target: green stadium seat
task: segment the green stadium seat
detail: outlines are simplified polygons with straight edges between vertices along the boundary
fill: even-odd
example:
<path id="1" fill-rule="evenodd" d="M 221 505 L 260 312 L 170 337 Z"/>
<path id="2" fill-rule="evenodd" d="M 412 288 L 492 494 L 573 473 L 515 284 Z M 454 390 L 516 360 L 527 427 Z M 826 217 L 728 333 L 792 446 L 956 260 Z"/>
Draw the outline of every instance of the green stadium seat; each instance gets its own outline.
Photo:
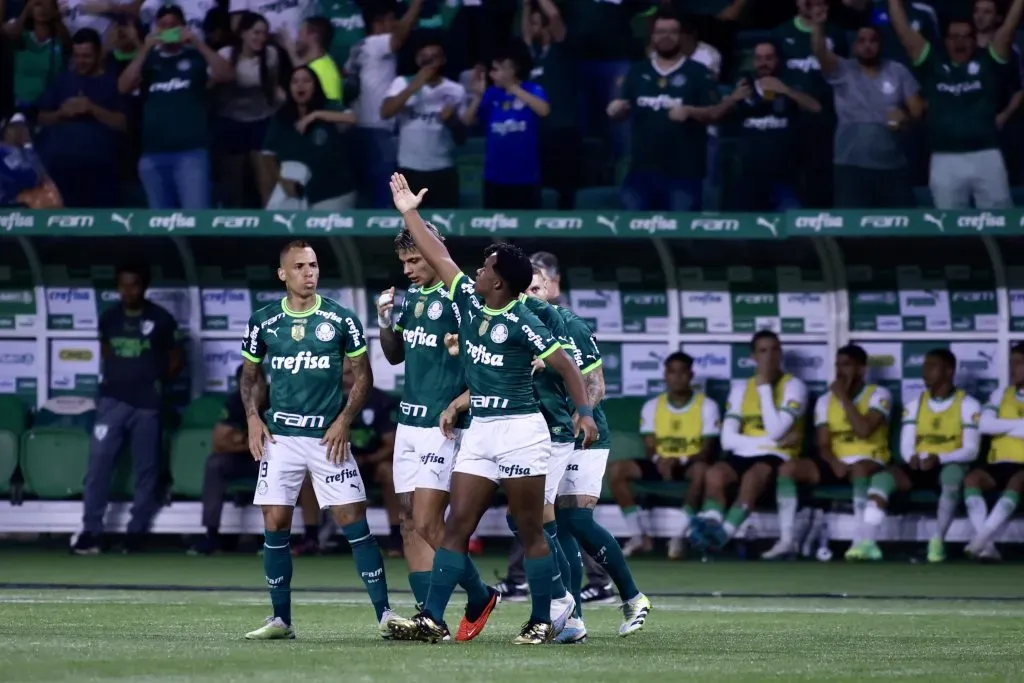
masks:
<path id="1" fill-rule="evenodd" d="M 644 440 L 635 430 L 631 432 L 627 431 L 621 431 L 613 429 L 611 432 L 611 450 L 609 458 L 609 462 L 619 461 L 633 459 L 642 459 L 645 453 L 644 446 Z"/>
<path id="2" fill-rule="evenodd" d="M 17 435 L 10 431 L 4 430 L 0 432 L 0 494 L 6 494 L 10 491 L 12 477 L 18 465 L 19 440 Z"/>
<path id="3" fill-rule="evenodd" d="M 182 415 L 181 429 L 193 429 L 200 428 L 210 430 L 214 425 L 225 417 L 225 396 L 208 394 L 196 399 L 187 406 Z"/>
<path id="4" fill-rule="evenodd" d="M 541 194 L 541 209 L 548 211 L 554 211 L 558 210 L 558 203 L 559 195 L 555 190 L 548 188 L 543 188 Z"/>
<path id="5" fill-rule="evenodd" d="M 636 434 L 640 423 L 640 412 L 647 398 L 643 397 L 622 397 L 605 400 L 602 405 L 612 431 L 621 431 Z"/>
<path id="6" fill-rule="evenodd" d="M 576 209 L 581 210 L 608 211 L 617 211 L 622 209 L 621 196 L 621 191 L 620 187 L 604 186 L 582 188 L 576 192 Z"/>
<path id="7" fill-rule="evenodd" d="M 89 458 L 90 433 L 79 430 L 57 429 L 31 429 L 22 436 L 20 465 L 27 490 L 41 498 L 55 500 L 71 498 L 81 495 Z"/>
<path id="8" fill-rule="evenodd" d="M 28 413 L 26 407 L 22 401 L 16 397 L 11 395 L 0 395 L 0 432 L 8 432 L 12 434 L 16 437 L 20 437 L 27 427 Z"/>
<path id="9" fill-rule="evenodd" d="M 200 498 L 202 491 L 202 487 L 207 457 L 212 451 L 212 432 L 208 429 L 182 429 L 174 434 L 171 441 L 170 468 L 172 480 L 172 492 L 176 495 L 191 498 Z"/>
<path id="10" fill-rule="evenodd" d="M 461 161 L 464 157 L 478 157 L 483 158 L 486 151 L 486 138 L 482 136 L 474 136 L 466 139 L 462 145 L 456 148 L 456 158 Z"/>

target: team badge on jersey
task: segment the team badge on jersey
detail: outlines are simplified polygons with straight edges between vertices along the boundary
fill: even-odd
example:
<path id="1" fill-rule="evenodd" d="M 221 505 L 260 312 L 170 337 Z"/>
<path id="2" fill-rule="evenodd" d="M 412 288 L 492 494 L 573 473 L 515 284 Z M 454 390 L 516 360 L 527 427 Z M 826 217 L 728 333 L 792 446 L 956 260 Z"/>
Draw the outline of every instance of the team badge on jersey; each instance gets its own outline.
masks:
<path id="1" fill-rule="evenodd" d="M 667 85 L 668 82 L 666 78 L 662 77 L 663 78 L 659 78 L 658 83 L 659 88 L 660 88 L 664 89 Z"/>
<path id="2" fill-rule="evenodd" d="M 481 323 L 478 330 L 479 335 L 484 335 L 487 331 L 489 327 L 489 319 L 485 318 Z"/>
<path id="3" fill-rule="evenodd" d="M 427 310 L 427 315 L 430 320 L 437 320 L 441 317 L 443 310 L 443 305 L 439 301 L 435 301 L 430 304 Z"/>
<path id="4" fill-rule="evenodd" d="M 414 308 L 414 316 L 417 318 L 421 317 L 424 311 L 424 303 L 422 298 L 416 304 Z"/>
<path id="5" fill-rule="evenodd" d="M 375 416 L 375 410 L 371 408 L 361 410 L 361 414 L 362 420 L 365 425 L 369 426 L 373 424 Z"/>
<path id="6" fill-rule="evenodd" d="M 304 323 L 294 323 L 291 329 L 291 336 L 293 340 L 297 342 L 303 340 L 305 335 L 305 327 Z"/>
<path id="7" fill-rule="evenodd" d="M 334 338 L 336 333 L 335 328 L 330 324 L 325 322 L 318 325 L 315 330 L 315 335 L 318 340 L 322 342 L 329 342 Z"/>
<path id="8" fill-rule="evenodd" d="M 508 330 L 506 326 L 502 324 L 498 324 L 491 330 L 490 335 L 491 341 L 497 344 L 500 344 L 507 340 L 508 336 Z"/>
<path id="9" fill-rule="evenodd" d="M 141 332 L 143 336 L 148 336 L 152 333 L 155 328 L 155 322 L 151 320 L 143 320 L 141 323 Z"/>

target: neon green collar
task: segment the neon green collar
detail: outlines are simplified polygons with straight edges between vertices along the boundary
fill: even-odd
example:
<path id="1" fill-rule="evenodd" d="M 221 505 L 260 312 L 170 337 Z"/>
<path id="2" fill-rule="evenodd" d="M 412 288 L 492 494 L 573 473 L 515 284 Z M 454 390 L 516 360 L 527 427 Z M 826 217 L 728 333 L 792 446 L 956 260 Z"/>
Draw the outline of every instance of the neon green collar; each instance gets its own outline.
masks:
<path id="1" fill-rule="evenodd" d="M 287 297 L 283 298 L 281 302 L 281 306 L 284 313 L 291 317 L 298 318 L 308 317 L 317 312 L 320 308 L 322 303 L 322 299 L 320 295 L 316 293 L 314 305 L 309 309 L 307 311 L 299 312 L 292 311 L 287 304 Z"/>

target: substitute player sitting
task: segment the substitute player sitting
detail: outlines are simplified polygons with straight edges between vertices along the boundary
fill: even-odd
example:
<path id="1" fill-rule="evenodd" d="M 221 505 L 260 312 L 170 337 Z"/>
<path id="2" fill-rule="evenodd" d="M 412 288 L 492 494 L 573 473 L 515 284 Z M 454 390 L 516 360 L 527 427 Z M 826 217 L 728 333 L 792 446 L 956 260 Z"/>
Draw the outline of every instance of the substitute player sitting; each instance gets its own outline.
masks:
<path id="1" fill-rule="evenodd" d="M 964 550 L 966 554 L 981 560 L 996 561 L 1001 559 L 993 541 L 1017 507 L 1024 489 L 1024 343 L 1019 343 L 1012 348 L 1010 356 L 1010 386 L 1001 387 L 992 393 L 982 413 L 980 424 L 980 433 L 992 436 L 987 465 L 968 473 L 964 481 L 964 497 L 969 519 L 976 535 Z M 990 513 L 987 509 L 984 492 L 1001 489 L 1002 494 Z"/>
<path id="2" fill-rule="evenodd" d="M 872 477 L 864 519 L 865 525 L 872 527 L 871 538 L 877 537 L 878 529 L 885 520 L 889 498 L 894 491 L 908 491 L 912 489 L 940 490 L 936 534 L 928 541 L 927 560 L 936 564 L 945 560 L 944 539 L 953 520 L 960 498 L 960 488 L 965 476 L 965 467 L 977 457 L 980 446 L 979 426 L 981 411 L 979 402 L 954 385 L 956 357 L 949 349 L 936 348 L 925 355 L 921 373 L 927 390 L 904 407 L 899 451 L 905 463 L 891 465 Z M 847 560 L 881 560 L 882 552 L 873 540 L 861 542 L 862 549 L 847 554 Z"/>
<path id="3" fill-rule="evenodd" d="M 463 430 L 468 424 L 469 413 L 452 410 L 453 420 L 447 437 L 439 426 L 441 417 L 466 389 L 465 374 L 461 360 L 446 350 L 445 339 L 458 332 L 455 308 L 441 280 L 420 253 L 407 228 L 395 238 L 394 246 L 405 273 L 411 282 L 399 309 L 395 310 L 395 292 L 393 287 L 378 296 L 377 307 L 381 347 L 388 362 L 394 365 L 404 362 L 404 385 L 398 418 L 394 462 L 394 484 L 402 509 L 402 533 L 409 572 L 409 583 L 417 603 L 421 605 L 426 601 L 435 549 L 440 546 L 444 531 L 444 514 L 449 502 L 450 481 Z M 473 561 L 466 557 L 467 570 L 460 585 L 466 590 L 470 604 L 486 606 L 470 622 L 481 630 L 498 599 L 495 591 L 483 583 Z M 456 640 L 468 640 L 480 631 L 457 633 Z"/>
<path id="4" fill-rule="evenodd" d="M 705 501 L 703 511 L 692 520 L 690 539 L 697 548 L 720 549 L 733 537 L 758 500 L 771 484 L 778 469 L 785 462 L 799 457 L 803 438 L 807 391 L 803 382 L 782 370 L 782 352 L 779 338 L 774 332 L 763 330 L 754 334 L 751 344 L 752 358 L 755 364 L 755 375 L 746 382 L 733 387 L 728 398 L 721 440 L 722 448 L 730 453 L 728 459 L 710 466 L 705 479 Z M 739 489 L 735 501 L 723 518 L 727 489 L 738 484 Z"/>
<path id="5" fill-rule="evenodd" d="M 851 344 L 838 349 L 835 362 L 836 377 L 827 392 L 818 398 L 815 407 L 815 422 L 821 462 L 806 457 L 787 461 L 779 469 L 776 489 L 780 534 L 778 542 L 761 556 L 763 560 L 793 557 L 797 550 L 794 535 L 797 506 L 797 484 L 814 486 L 823 482 L 833 484 L 848 481 L 853 485 L 853 508 L 858 527 L 852 550 L 863 540 L 872 540 L 872 528 L 862 523 L 871 476 L 883 469 L 890 459 L 888 421 L 893 399 L 887 388 L 865 383 L 868 355 L 862 347 Z"/>
<path id="6" fill-rule="evenodd" d="M 683 521 L 669 541 L 668 556 L 678 560 L 683 554 L 683 541 L 695 512 L 702 502 L 704 478 L 715 453 L 720 426 L 720 410 L 715 402 L 691 386 L 693 357 L 683 352 L 674 352 L 664 360 L 664 377 L 667 391 L 645 402 L 640 414 L 640 433 L 644 439 L 646 460 L 619 460 L 609 467 L 609 485 L 631 536 L 622 549 L 627 557 L 638 551 L 650 551 L 652 544 L 629 483 L 636 480 L 689 482 L 683 507 Z"/>
<path id="7" fill-rule="evenodd" d="M 437 641 L 445 632 L 443 616 L 455 586 L 465 573 L 467 542 L 487 509 L 499 481 L 506 490 L 508 505 L 526 554 L 526 569 L 532 603 L 531 615 L 514 642 L 518 644 L 542 644 L 555 636 L 550 619 L 551 589 L 557 571 L 543 528 L 545 478 L 551 447 L 547 425 L 540 412 L 532 377 L 534 356 L 560 375 L 577 407 L 576 428 L 585 432 L 587 444 L 598 435 L 578 367 L 518 296 L 531 284 L 532 266 L 520 249 L 504 243 L 489 246 L 475 282 L 461 272 L 436 234 L 428 229 L 416 210 L 426 190 L 413 195 L 404 177 L 396 173 L 390 182 L 394 200 L 421 254 L 445 283 L 459 313 L 459 356 L 463 361 L 471 397 L 472 422 L 463 437 L 451 484 L 451 506 L 441 547 L 436 551 L 426 606 L 414 619 L 417 637 Z M 395 624 L 395 633 L 404 632 L 404 624 Z M 484 608 L 469 604 L 467 612 Z"/>
<path id="8" fill-rule="evenodd" d="M 290 539 L 295 501 L 308 471 L 319 503 L 332 509 L 333 516 L 351 546 L 357 570 L 366 587 L 377 616 L 381 636 L 390 638 L 389 626 L 412 626 L 412 622 L 397 615 L 390 608 L 382 556 L 365 518 L 365 487 L 349 447 L 349 433 L 354 418 L 363 408 L 373 382 L 362 326 L 354 313 L 333 300 L 317 294 L 319 267 L 315 252 L 306 241 L 293 241 L 281 251 L 278 277 L 285 285 L 287 294 L 281 301 L 265 306 L 252 314 L 242 346 L 243 366 L 240 391 L 246 410 L 250 452 L 260 463 L 254 503 L 262 508 L 265 527 L 263 565 L 274 613 L 262 627 L 245 635 L 248 640 L 294 639 L 291 615 L 292 560 Z M 260 417 L 260 366 L 265 361 L 270 390 L 269 409 Z M 347 398 L 342 391 L 343 363 L 348 357 L 355 378 Z"/>

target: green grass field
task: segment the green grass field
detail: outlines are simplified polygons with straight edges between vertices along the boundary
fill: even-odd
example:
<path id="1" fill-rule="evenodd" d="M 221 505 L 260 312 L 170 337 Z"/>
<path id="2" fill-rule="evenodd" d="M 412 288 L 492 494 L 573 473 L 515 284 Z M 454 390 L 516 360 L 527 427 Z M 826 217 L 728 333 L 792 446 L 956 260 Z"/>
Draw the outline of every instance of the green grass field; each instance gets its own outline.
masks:
<path id="1" fill-rule="evenodd" d="M 510 642 L 529 612 L 526 604 L 501 605 L 483 635 L 469 644 L 388 643 L 377 637 L 373 614 L 348 556 L 296 559 L 293 602 L 297 641 L 253 643 L 241 639 L 269 613 L 260 560 L 252 555 L 193 558 L 170 554 L 86 557 L 4 550 L 0 556 L 3 585 L 0 589 L 0 681 L 75 681 L 191 682 L 202 681 L 371 683 L 377 681 L 516 683 L 555 682 L 698 681 L 702 683 L 765 681 L 1024 681 L 1024 566 L 882 564 L 867 566 L 807 563 L 672 563 L 651 559 L 632 563 L 640 586 L 651 596 L 655 607 L 643 632 L 626 640 L 615 636 L 620 614 L 614 606 L 591 607 L 584 613 L 591 639 L 582 646 L 513 647 Z M 413 607 L 402 562 L 389 561 L 387 568 L 395 608 L 408 615 Z M 488 557 L 479 562 L 485 578 L 502 567 L 503 557 Z M 454 628 L 463 606 L 457 593 L 447 616 Z"/>

